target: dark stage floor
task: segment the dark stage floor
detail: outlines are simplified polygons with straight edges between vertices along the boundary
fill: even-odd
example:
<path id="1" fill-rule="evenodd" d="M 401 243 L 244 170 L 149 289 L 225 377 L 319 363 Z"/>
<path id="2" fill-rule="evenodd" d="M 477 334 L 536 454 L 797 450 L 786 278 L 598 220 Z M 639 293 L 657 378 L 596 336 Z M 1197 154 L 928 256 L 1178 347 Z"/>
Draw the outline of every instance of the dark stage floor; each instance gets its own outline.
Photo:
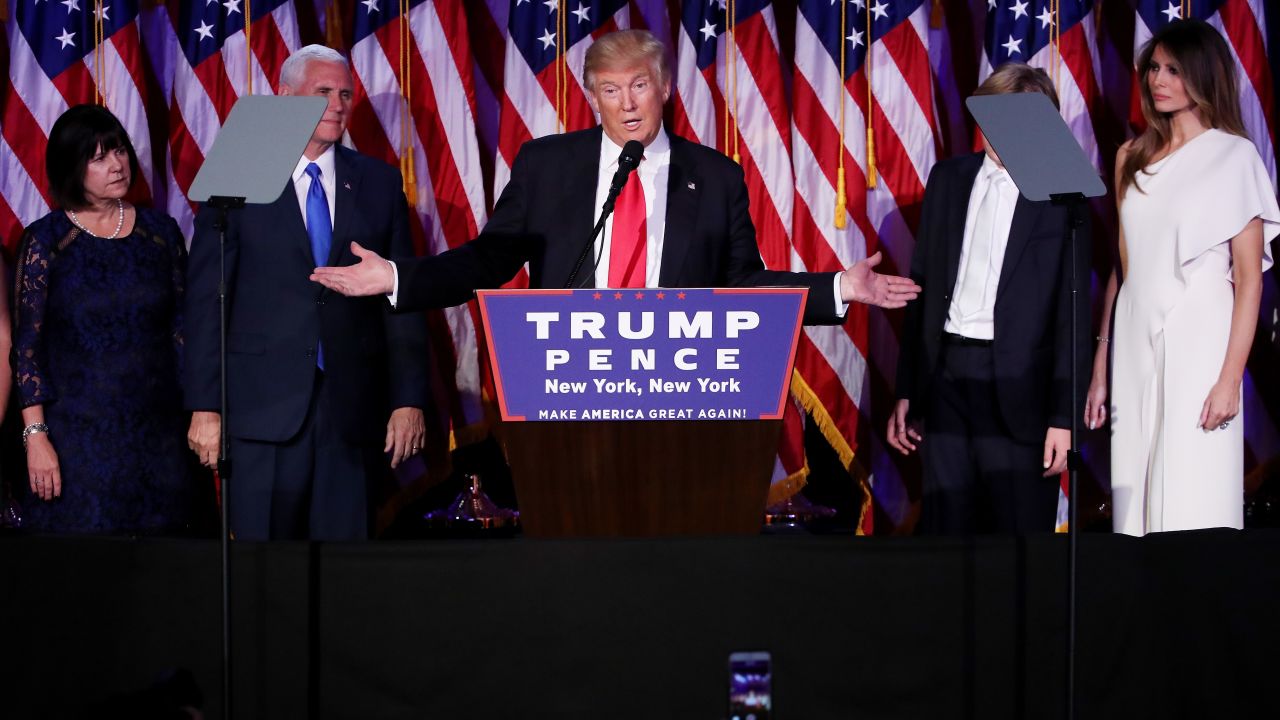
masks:
<path id="1" fill-rule="evenodd" d="M 726 716 L 728 654 L 741 649 L 772 652 L 775 718 L 813 720 L 824 718 L 1056 718 L 1063 712 L 1065 539 L 1053 536 L 948 540 L 792 536 L 677 540 L 545 541 L 528 540 L 384 542 L 359 545 L 241 544 L 235 549 L 237 718 L 720 718 Z M 1088 534 L 1081 541 L 1079 718 L 1280 718 L 1276 681 L 1280 673 L 1280 531 L 1174 533 L 1142 539 Z M 205 694 L 207 718 L 221 718 L 218 546 L 212 541 L 44 538 L 0 538 L 0 718 L 73 718 L 115 693 L 143 689 L 172 668 L 188 668 Z"/>

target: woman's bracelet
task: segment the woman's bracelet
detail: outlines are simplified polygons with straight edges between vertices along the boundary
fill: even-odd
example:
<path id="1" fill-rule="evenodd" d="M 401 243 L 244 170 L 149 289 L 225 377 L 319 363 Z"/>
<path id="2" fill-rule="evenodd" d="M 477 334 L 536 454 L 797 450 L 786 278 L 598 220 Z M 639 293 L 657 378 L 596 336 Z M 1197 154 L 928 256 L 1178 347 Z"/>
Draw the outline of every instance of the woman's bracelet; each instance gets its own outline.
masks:
<path id="1" fill-rule="evenodd" d="M 36 433 L 49 433 L 49 429 L 48 425 L 42 422 L 27 424 L 22 433 L 22 438 L 25 450 L 27 445 L 29 436 Z"/>
<path id="2" fill-rule="evenodd" d="M 1100 343 L 1109 343 L 1110 341 L 1109 337 L 1098 335 L 1095 340 Z"/>

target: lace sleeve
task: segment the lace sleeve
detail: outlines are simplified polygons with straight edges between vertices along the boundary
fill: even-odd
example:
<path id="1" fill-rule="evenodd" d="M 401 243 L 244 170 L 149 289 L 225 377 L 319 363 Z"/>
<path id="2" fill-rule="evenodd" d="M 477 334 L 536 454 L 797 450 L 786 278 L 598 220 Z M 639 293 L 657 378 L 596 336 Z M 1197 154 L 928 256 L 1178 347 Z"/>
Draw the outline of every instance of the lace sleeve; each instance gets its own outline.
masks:
<path id="1" fill-rule="evenodd" d="M 13 347 L 11 360 L 22 407 L 48 403 L 56 397 L 45 373 L 44 319 L 48 294 L 48 281 L 52 256 L 50 242 L 29 228 L 23 235 L 17 260 L 14 285 L 13 320 Z"/>

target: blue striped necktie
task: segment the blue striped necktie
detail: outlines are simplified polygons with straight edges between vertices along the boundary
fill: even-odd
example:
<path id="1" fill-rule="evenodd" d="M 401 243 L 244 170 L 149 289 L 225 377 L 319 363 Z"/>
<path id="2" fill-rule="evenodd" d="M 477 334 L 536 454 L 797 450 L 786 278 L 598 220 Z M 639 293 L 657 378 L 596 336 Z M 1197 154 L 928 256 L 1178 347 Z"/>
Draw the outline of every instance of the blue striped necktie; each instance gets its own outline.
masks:
<path id="1" fill-rule="evenodd" d="M 332 229 L 328 203 L 325 191 L 320 178 L 321 171 L 318 165 L 313 162 L 306 167 L 305 172 L 311 179 L 306 202 L 306 224 L 314 259 L 316 266 L 323 266 L 327 264 L 332 241 Z M 318 342 L 317 347 L 316 364 L 319 369 L 324 370 L 323 350 Z"/>

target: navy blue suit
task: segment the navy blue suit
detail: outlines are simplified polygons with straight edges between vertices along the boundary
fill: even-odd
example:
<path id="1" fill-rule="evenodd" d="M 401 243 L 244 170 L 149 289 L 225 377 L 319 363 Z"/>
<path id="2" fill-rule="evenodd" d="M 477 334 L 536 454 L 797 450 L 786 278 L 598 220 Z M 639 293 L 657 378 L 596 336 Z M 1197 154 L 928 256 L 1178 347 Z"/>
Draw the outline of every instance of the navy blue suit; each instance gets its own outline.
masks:
<path id="1" fill-rule="evenodd" d="M 293 183 L 289 183 L 275 202 L 232 211 L 226 244 L 228 286 L 228 430 L 232 440 L 232 524 L 239 538 L 302 536 L 352 539 L 366 535 L 365 473 L 378 463 L 390 411 L 399 407 L 424 407 L 428 399 L 425 326 L 420 315 L 391 315 L 382 298 L 347 298 L 308 280 L 315 263 Z M 357 261 L 349 249 L 352 240 L 385 256 L 413 254 L 400 173 L 386 164 L 339 146 L 335 157 L 334 229 L 329 265 L 348 265 Z M 188 410 L 219 409 L 218 319 L 218 234 L 213 225 L 217 211 L 201 208 L 190 251 L 184 386 Z M 280 517 L 270 497 L 287 472 L 272 452 L 301 442 L 316 446 L 314 474 L 330 471 L 332 463 L 345 464 L 331 482 L 339 487 L 301 487 L 299 501 L 309 505 L 296 523 Z M 323 455 L 332 445 L 352 450 L 346 461 Z M 325 370 L 316 371 L 316 344 L 323 343 Z M 286 482 L 310 482 L 306 476 Z"/>
<path id="2" fill-rule="evenodd" d="M 985 348 L 948 341 L 944 328 L 957 278 L 971 192 L 983 162 L 982 152 L 937 162 L 928 177 L 910 275 L 924 290 L 919 298 L 907 306 L 897 373 L 897 398 L 910 400 L 910 417 L 923 421 L 924 494 L 920 527 L 925 531 L 942 532 L 1052 530 L 1058 478 L 1040 478 L 1045 435 L 1049 427 L 1069 428 L 1072 412 L 1082 412 L 1090 355 L 1089 273 L 1090 244 L 1088 226 L 1080 229 L 1074 257 L 1064 239 L 1065 209 L 1047 202 L 1031 202 L 1019 195 L 1013 214 L 994 305 L 994 340 Z M 1069 272 L 1073 261 L 1084 290 L 1077 295 L 1080 389 L 1074 411 L 1070 389 L 1071 303 Z"/>

